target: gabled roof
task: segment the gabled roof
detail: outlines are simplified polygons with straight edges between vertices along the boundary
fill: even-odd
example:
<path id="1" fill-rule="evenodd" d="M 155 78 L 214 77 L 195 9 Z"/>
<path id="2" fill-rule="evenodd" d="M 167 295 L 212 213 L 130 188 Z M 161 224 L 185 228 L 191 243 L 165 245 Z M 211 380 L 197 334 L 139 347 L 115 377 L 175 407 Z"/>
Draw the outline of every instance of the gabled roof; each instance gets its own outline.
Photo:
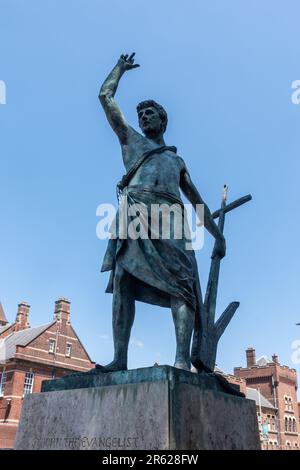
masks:
<path id="1" fill-rule="evenodd" d="M 25 346 L 38 337 L 42 333 L 50 327 L 54 322 L 51 323 L 44 325 L 27 329 L 12 333 L 4 339 L 4 361 L 13 358 L 16 353 L 16 346 Z"/>
<path id="2" fill-rule="evenodd" d="M 247 387 L 246 390 L 246 398 L 255 401 L 257 406 L 259 406 L 272 409 L 276 409 L 258 390 L 253 388 Z"/>
<path id="3" fill-rule="evenodd" d="M 94 360 L 93 362 L 90 356 L 86 350 L 84 346 L 76 332 L 73 326 L 71 325 L 70 325 L 73 332 L 73 333 L 77 339 L 83 350 L 90 361 L 90 362 L 95 363 Z"/>
<path id="4" fill-rule="evenodd" d="M 260 366 L 264 366 L 268 364 L 273 362 L 273 361 L 269 359 L 266 355 L 261 356 L 256 362 L 256 365 Z"/>
<path id="5" fill-rule="evenodd" d="M 9 322 L 8 321 L 4 312 L 1 302 L 0 303 L 0 325 L 5 325 Z"/>

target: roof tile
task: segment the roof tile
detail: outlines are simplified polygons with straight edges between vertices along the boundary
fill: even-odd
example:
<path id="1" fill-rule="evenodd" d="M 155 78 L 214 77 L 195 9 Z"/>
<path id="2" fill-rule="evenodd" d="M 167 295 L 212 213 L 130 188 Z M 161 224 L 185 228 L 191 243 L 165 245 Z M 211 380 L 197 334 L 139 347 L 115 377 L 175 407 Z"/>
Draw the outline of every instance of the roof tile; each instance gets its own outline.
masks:
<path id="1" fill-rule="evenodd" d="M 12 333 L 4 339 L 4 361 L 13 358 L 16 353 L 17 346 L 25 346 L 27 345 L 36 338 L 53 324 L 55 322 L 51 322 L 51 323 L 44 325 L 27 329 Z"/>

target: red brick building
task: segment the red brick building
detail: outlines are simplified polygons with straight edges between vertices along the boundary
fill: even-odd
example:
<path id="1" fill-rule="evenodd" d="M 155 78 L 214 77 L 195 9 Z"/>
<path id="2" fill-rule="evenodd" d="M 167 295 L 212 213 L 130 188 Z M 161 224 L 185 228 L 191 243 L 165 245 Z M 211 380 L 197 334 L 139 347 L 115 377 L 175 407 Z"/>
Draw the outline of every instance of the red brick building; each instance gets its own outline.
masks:
<path id="1" fill-rule="evenodd" d="M 65 299 L 59 299 L 55 304 L 54 320 L 48 324 L 31 328 L 29 324 L 29 305 L 24 302 L 19 304 L 15 323 L 9 324 L 0 303 L 0 448 L 12 448 L 14 441 L 19 420 L 24 396 L 28 393 L 40 392 L 42 381 L 56 377 L 60 377 L 78 371 L 82 372 L 87 371 L 95 366 L 85 349 L 71 324 L 70 317 L 70 302 Z"/>
<path id="2" fill-rule="evenodd" d="M 300 430 L 299 411 L 300 407 L 297 398 L 297 379 L 296 370 L 280 364 L 277 356 L 273 355 L 271 361 L 268 357 L 263 356 L 257 360 L 254 348 L 248 348 L 246 352 L 247 367 L 236 367 L 234 370 L 234 377 L 230 375 L 232 381 L 241 380 L 245 381 L 247 398 L 256 400 L 257 411 L 261 440 L 262 448 L 272 450 L 276 449 L 285 450 L 299 450 L 300 446 Z M 242 386 L 240 391 L 244 391 Z"/>
<path id="3" fill-rule="evenodd" d="M 221 374 L 231 383 L 238 386 L 241 392 L 245 394 L 246 398 L 255 401 L 259 430 L 260 434 L 261 448 L 264 450 L 279 450 L 278 441 L 278 433 L 276 424 L 277 414 L 277 410 L 272 403 L 271 403 L 262 395 L 258 389 L 247 386 L 245 379 L 234 375 L 224 373 L 223 371 L 216 367 L 215 371 Z"/>

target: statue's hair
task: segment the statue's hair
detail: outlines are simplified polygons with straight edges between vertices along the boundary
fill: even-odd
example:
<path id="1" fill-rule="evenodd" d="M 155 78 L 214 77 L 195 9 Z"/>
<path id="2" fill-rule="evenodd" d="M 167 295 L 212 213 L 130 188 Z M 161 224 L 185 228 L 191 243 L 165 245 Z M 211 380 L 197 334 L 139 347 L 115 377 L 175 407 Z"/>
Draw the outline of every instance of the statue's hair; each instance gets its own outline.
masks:
<path id="1" fill-rule="evenodd" d="M 147 100 L 140 102 L 137 106 L 137 112 L 138 112 L 143 109 L 149 107 L 154 107 L 158 112 L 161 119 L 163 128 L 163 131 L 164 133 L 167 127 L 168 119 L 167 113 L 163 107 L 159 104 L 153 100 Z"/>

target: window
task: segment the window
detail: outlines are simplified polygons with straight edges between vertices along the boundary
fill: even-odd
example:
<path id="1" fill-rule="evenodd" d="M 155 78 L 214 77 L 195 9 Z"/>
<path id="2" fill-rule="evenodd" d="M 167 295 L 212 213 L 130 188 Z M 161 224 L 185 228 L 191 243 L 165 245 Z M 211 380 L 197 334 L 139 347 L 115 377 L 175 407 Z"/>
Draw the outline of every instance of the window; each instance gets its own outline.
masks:
<path id="1" fill-rule="evenodd" d="M 55 352 L 56 341 L 52 339 L 50 339 L 49 344 L 49 353 L 50 353 L 54 354 Z"/>
<path id="2" fill-rule="evenodd" d="M 292 397 L 286 396 L 284 398 L 285 406 L 285 410 L 289 411 L 293 411 L 293 402 Z"/>
<path id="3" fill-rule="evenodd" d="M 32 372 L 27 372 L 25 376 L 24 389 L 24 395 L 29 394 L 31 394 L 33 389 L 34 375 Z"/>
<path id="4" fill-rule="evenodd" d="M 285 432 L 288 432 L 288 419 L 289 418 L 285 417 Z"/>
<path id="5" fill-rule="evenodd" d="M 261 414 L 259 412 L 257 413 L 258 421 L 259 429 L 261 432 L 263 422 Z"/>
<path id="6" fill-rule="evenodd" d="M 288 410 L 288 397 L 286 396 L 284 397 L 285 405 L 285 410 Z"/>
<path id="7" fill-rule="evenodd" d="M 292 417 L 285 417 L 285 432 L 292 433 L 297 433 L 297 425 L 296 418 Z"/>
<path id="8" fill-rule="evenodd" d="M 271 418 L 271 429 L 272 431 L 276 431 L 276 420 L 274 415 L 272 415 Z"/>
<path id="9" fill-rule="evenodd" d="M 7 375 L 6 371 L 2 371 L 4 372 L 0 373 L 0 396 L 1 398 L 4 394 L 5 385 L 7 380 Z"/>
<path id="10" fill-rule="evenodd" d="M 68 343 L 66 345 L 66 355 L 67 357 L 71 357 L 72 348 L 72 344 Z"/>

